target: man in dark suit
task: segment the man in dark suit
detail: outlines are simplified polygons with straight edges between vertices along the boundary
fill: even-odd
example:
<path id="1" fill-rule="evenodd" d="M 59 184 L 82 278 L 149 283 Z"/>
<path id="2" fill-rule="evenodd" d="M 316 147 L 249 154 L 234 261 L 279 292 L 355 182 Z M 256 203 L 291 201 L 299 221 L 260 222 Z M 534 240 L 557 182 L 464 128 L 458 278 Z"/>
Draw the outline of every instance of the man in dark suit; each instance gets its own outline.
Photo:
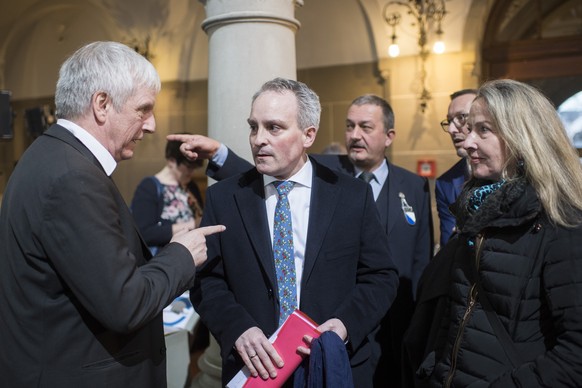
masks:
<path id="1" fill-rule="evenodd" d="M 359 177 L 365 172 L 375 174 L 370 183 L 381 220 L 381 227 L 384 232 L 383 240 L 387 242 L 400 275 L 400 284 L 397 297 L 383 321 L 377 338 L 382 347 L 382 356 L 376 372 L 375 385 L 379 387 L 400 385 L 401 339 L 410 321 L 413 311 L 417 285 L 423 270 L 432 256 L 433 236 L 429 189 L 427 180 L 389 162 L 385 156 L 385 151 L 391 144 L 395 136 L 394 123 L 394 114 L 389 104 L 382 98 L 372 95 L 364 95 L 355 99 L 349 107 L 346 120 L 346 147 L 349 155 L 312 155 L 313 159 L 336 171 Z M 210 158 L 207 176 L 220 180 L 249 169 L 250 164 L 220 143 L 213 139 L 197 135 L 183 136 L 171 134 L 170 139 L 183 141 L 182 150 L 189 158 Z"/>
<path id="2" fill-rule="evenodd" d="M 440 123 L 441 127 L 450 135 L 457 154 L 461 159 L 447 171 L 437 178 L 435 185 L 435 195 L 440 224 L 440 244 L 442 248 L 451 237 L 455 229 L 456 221 L 454 217 L 449 210 L 449 206 L 455 202 L 461 191 L 463 185 L 469 176 L 469 171 L 468 164 L 465 158 L 467 154 L 463 146 L 464 141 L 467 134 L 467 119 L 472 101 L 474 100 L 477 91 L 474 89 L 462 89 L 450 95 L 451 101 L 448 108 L 447 119 Z"/>
<path id="3" fill-rule="evenodd" d="M 96 42 L 79 49 L 61 67 L 55 98 L 59 120 L 32 144 L 23 155 L 8 182 L 0 214 L 0 368 L 3 384 L 12 387 L 164 387 L 166 383 L 165 349 L 161 310 L 194 283 L 195 267 L 206 260 L 205 235 L 224 228 L 220 226 L 186 232 L 177 237 L 153 259 L 137 230 L 130 212 L 110 176 L 119 161 L 132 157 L 135 145 L 145 134 L 155 131 L 153 107 L 161 85 L 156 71 L 148 61 L 127 46 L 111 42 Z"/>
<path id="4" fill-rule="evenodd" d="M 396 296 L 398 278 L 374 203 L 370 186 L 348 176 L 337 174 L 307 156 L 306 152 L 315 140 L 321 109 L 317 95 L 304 84 L 294 81 L 278 78 L 266 83 L 254 97 L 249 119 L 251 148 L 256 167 L 220 182 L 208 188 L 202 225 L 220 223 L 227 226 L 226 233 L 208 239 L 208 263 L 199 274 L 199 283 L 192 293 L 192 299 L 202 319 L 220 344 L 223 363 L 223 383 L 227 383 L 244 364 L 252 374 L 274 379 L 281 360 L 267 338 L 275 332 L 284 317 L 282 287 L 286 276 L 277 277 L 277 240 L 272 236 L 278 222 L 274 218 L 281 195 L 275 188 L 281 181 L 293 183 L 288 198 L 292 222 L 292 269 L 288 271 L 293 277 L 294 288 L 292 294 L 293 304 L 320 324 L 319 331 L 333 331 L 346 343 L 356 387 L 371 387 L 373 372 L 377 362 L 377 345 L 373 332 Z M 307 346 L 298 348 L 301 353 L 310 354 Z"/>

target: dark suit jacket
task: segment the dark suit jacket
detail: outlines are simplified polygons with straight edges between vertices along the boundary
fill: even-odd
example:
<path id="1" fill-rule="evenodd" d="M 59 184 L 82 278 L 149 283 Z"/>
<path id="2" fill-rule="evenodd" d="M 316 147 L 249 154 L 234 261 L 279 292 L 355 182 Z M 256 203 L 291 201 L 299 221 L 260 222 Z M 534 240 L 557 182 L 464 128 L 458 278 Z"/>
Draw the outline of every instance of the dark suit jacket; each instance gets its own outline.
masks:
<path id="1" fill-rule="evenodd" d="M 455 218 L 449 210 L 449 206 L 455 202 L 461 191 L 464 183 L 468 177 L 467 161 L 463 158 L 459 161 L 437 179 L 435 183 L 435 194 L 437 207 L 440 223 L 440 244 L 442 248 L 450 238 L 453 232 L 456 222 Z"/>
<path id="2" fill-rule="evenodd" d="M 384 232 L 382 240 L 387 241 L 394 262 L 399 272 L 400 279 L 397 297 L 394 301 L 390 310 L 384 318 L 380 329 L 376 334 L 376 344 L 380 344 L 382 348 L 373 350 L 381 354 L 379 364 L 375 373 L 375 386 L 379 387 L 400 385 L 401 365 L 401 344 L 402 338 L 410 322 L 415 306 L 416 293 L 421 275 L 432 257 L 433 241 L 433 228 L 429 186 L 426 179 L 393 164 L 387 160 L 389 172 L 388 177 L 376 201 L 381 221 L 381 226 Z M 253 166 L 230 150 L 227 159 L 221 168 L 209 162 L 207 175 L 215 179 L 220 180 L 249 169 Z M 354 167 L 346 155 L 312 155 L 311 157 L 333 170 L 352 176 L 355 172 Z M 406 220 L 402 209 L 401 194 L 405 197 L 406 201 L 414 210 L 417 222 L 411 226 Z"/>
<path id="3" fill-rule="evenodd" d="M 0 213 L 0 377 L 12 387 L 162 387 L 166 385 L 165 349 L 161 311 L 175 297 L 193 285 L 195 270 L 190 252 L 180 244 L 171 244 L 153 259 L 142 240 L 122 196 L 90 151 L 65 128 L 55 125 L 31 145 L 23 155 L 9 180 Z"/>
<path id="4" fill-rule="evenodd" d="M 370 187 L 361 181 L 334 172 L 312 160 L 314 170 L 307 241 L 301 291 L 300 309 L 320 324 L 333 317 L 341 320 L 347 328 L 349 337 L 350 359 L 353 370 L 363 370 L 368 366 L 366 373 L 354 373 L 355 387 L 370 386 L 377 354 L 372 350 L 375 339 L 370 335 L 395 298 L 398 281 L 385 236 L 382 230 Z M 223 383 L 228 382 L 243 364 L 233 346 L 237 338 L 250 327 L 259 326 L 268 338 L 277 328 L 279 308 L 271 242 L 265 207 L 262 175 L 254 168 L 246 173 L 227 179 L 208 188 L 203 224 L 224 224 L 228 228 L 219 236 L 208 236 L 209 263 L 199 275 L 200 283 L 192 294 L 194 304 L 201 317 L 221 346 L 223 362 Z"/>

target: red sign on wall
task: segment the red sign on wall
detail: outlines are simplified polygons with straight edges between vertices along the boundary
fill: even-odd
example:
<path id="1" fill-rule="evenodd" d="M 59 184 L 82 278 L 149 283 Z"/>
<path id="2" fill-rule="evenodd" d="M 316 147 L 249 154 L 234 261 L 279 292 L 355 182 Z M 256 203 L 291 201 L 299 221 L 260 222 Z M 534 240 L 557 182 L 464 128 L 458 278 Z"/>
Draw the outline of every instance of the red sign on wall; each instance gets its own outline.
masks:
<path id="1" fill-rule="evenodd" d="M 436 161 L 434 160 L 418 160 L 417 165 L 417 174 L 423 177 L 431 178 L 435 178 L 436 176 Z"/>

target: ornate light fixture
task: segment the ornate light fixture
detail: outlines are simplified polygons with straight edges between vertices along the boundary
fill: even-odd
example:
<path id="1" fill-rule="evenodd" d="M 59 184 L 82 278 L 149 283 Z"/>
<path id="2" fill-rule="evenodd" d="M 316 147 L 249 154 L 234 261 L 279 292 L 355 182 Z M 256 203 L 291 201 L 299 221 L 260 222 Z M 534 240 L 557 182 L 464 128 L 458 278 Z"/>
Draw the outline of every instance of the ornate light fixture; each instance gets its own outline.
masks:
<path id="1" fill-rule="evenodd" d="M 433 30 L 436 35 L 436 40 L 433 47 L 435 53 L 440 54 L 444 52 L 445 46 L 442 40 L 443 32 L 441 24 L 446 14 L 445 0 L 408 0 L 408 2 L 396 1 L 390 1 L 385 4 L 383 11 L 383 18 L 392 29 L 391 42 L 389 49 L 389 54 L 392 58 L 398 56 L 400 52 L 397 42 L 396 28 L 401 21 L 401 14 L 395 10 L 395 7 L 403 7 L 407 9 L 407 13 L 415 19 L 414 25 L 418 28 L 418 38 L 417 42 L 419 49 L 419 55 L 421 60 L 420 83 L 422 88 L 419 99 L 421 112 L 424 113 L 431 95 L 426 86 L 426 62 L 430 52 L 427 48 L 428 40 L 428 33 Z"/>

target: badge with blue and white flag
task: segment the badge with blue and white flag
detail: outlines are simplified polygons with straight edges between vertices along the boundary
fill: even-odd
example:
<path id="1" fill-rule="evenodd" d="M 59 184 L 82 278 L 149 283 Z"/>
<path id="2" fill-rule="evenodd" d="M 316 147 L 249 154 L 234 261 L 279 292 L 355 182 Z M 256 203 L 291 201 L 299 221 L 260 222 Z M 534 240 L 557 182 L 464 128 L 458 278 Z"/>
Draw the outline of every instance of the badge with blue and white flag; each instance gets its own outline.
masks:
<path id="1" fill-rule="evenodd" d="M 405 198 L 405 195 L 401 192 L 400 191 L 399 196 L 401 200 L 401 206 L 406 220 L 409 225 L 415 225 L 416 223 L 416 216 L 414 212 L 414 210 L 407 202 Z"/>

